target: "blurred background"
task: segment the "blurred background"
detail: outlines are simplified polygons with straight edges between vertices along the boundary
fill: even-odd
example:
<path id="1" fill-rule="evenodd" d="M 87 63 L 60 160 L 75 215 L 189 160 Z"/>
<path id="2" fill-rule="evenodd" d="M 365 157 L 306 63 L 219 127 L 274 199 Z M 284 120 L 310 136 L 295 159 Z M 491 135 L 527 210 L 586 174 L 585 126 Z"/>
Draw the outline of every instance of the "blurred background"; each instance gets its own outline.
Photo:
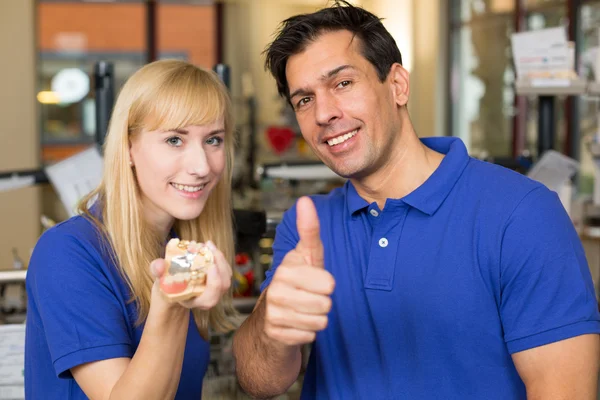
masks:
<path id="1" fill-rule="evenodd" d="M 236 259 L 236 304 L 243 313 L 250 312 L 259 293 L 258 288 L 271 261 L 271 243 L 282 212 L 303 194 L 327 192 L 344 182 L 320 164 L 302 139 L 292 111 L 277 94 L 273 78 L 263 69 L 263 51 L 281 21 L 294 14 L 311 12 L 328 4 L 323 0 L 0 0 L 0 227 L 0 304 L 0 324 L 21 324 L 26 314 L 23 281 L 31 251 L 43 230 L 69 217 L 71 212 L 64 186 L 74 183 L 63 177 L 52 179 L 52 166 L 73 165 L 74 157 L 97 147 L 102 140 L 111 101 L 127 78 L 147 62 L 176 57 L 217 71 L 229 88 L 235 107 L 238 141 L 234 185 L 238 253 Z M 513 34 L 561 27 L 573 47 L 573 68 L 580 82 L 598 82 L 600 0 L 356 0 L 351 2 L 379 15 L 396 40 L 411 76 L 410 114 L 419 136 L 460 136 L 472 156 L 528 174 L 545 151 L 553 150 L 577 167 L 560 190 L 575 225 L 581 233 L 595 284 L 600 274 L 600 221 L 595 144 L 600 133 L 599 116 L 600 95 L 586 86 L 580 91 L 522 92 L 518 91 L 511 39 Z M 214 338 L 214 361 L 206 381 L 211 398 L 243 398 L 232 379 L 229 336 Z M 21 379 L 2 381 L 0 373 L 0 400 L 4 389 L 18 387 Z M 551 112 L 549 122 L 540 111 L 542 102 Z M 288 394 L 292 399 L 301 382 Z"/>

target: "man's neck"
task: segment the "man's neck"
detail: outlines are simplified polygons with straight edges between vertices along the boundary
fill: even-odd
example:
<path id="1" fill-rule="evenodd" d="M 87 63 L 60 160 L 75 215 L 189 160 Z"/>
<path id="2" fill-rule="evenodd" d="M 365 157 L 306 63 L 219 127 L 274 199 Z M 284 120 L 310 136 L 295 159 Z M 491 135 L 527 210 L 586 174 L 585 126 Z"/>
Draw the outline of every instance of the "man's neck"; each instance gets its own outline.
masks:
<path id="1" fill-rule="evenodd" d="M 375 172 L 363 178 L 351 180 L 359 195 L 369 203 L 377 202 L 379 208 L 383 209 L 388 198 L 395 199 L 403 198 L 423 184 L 433 173 L 441 163 L 444 155 L 426 147 L 412 130 L 400 135 L 399 139 L 385 164 Z"/>

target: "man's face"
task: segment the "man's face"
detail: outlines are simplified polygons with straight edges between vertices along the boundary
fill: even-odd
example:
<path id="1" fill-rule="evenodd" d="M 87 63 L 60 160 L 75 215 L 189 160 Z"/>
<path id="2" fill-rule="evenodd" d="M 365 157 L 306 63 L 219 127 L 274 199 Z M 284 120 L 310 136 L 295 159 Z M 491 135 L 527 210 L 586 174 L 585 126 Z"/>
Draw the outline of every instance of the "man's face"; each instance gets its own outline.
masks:
<path id="1" fill-rule="evenodd" d="M 290 99 L 304 138 L 319 158 L 330 168 L 343 177 L 360 179 L 373 173 L 389 159 L 394 143 L 400 131 L 400 120 L 398 116 L 398 107 L 404 105 L 399 99 L 400 86 L 394 82 L 394 73 L 390 74 L 384 82 L 380 82 L 375 68 L 363 56 L 360 51 L 358 38 L 354 38 L 350 32 L 342 30 L 322 34 L 303 51 L 290 57 L 287 63 L 286 76 L 290 91 Z"/>

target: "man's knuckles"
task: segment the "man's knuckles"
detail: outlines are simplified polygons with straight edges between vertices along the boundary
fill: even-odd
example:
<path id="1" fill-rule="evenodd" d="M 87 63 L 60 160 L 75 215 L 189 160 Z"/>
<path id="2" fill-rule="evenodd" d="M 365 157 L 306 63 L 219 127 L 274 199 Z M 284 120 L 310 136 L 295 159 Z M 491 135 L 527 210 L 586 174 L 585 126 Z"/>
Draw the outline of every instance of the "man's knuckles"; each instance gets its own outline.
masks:
<path id="1" fill-rule="evenodd" d="M 294 329 L 279 327 L 269 327 L 265 329 L 265 333 L 270 337 L 275 340 L 287 345 L 298 345 L 302 344 L 309 343 L 315 340 L 316 335 L 314 332 L 306 331 L 302 331 Z"/>

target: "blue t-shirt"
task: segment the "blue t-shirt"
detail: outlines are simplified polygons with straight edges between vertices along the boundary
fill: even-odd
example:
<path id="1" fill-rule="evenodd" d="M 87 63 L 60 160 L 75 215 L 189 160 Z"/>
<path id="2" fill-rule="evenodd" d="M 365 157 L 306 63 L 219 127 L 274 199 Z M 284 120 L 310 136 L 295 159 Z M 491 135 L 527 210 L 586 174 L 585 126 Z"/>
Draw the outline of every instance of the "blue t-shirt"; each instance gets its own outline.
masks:
<path id="1" fill-rule="evenodd" d="M 600 320 L 591 276 L 580 240 L 557 195 L 542 185 L 510 170 L 470 158 L 463 143 L 457 138 L 423 138 L 424 145 L 446 155 L 441 164 L 425 183 L 402 199 L 388 199 L 383 210 L 361 198 L 350 182 L 324 196 L 313 196 L 319 216 L 325 255 L 325 267 L 336 279 L 327 329 L 317 333 L 305 377 L 302 399 L 478 399 L 495 400 L 526 399 L 526 391 L 511 358 L 513 353 L 583 334 L 600 333 Z M 298 244 L 295 207 L 286 212 L 275 236 L 273 265 L 262 288 L 266 288 L 283 257 Z"/>
<path id="2" fill-rule="evenodd" d="M 32 255 L 26 281 L 28 300 L 25 347 L 25 394 L 27 399 L 70 400 L 87 398 L 70 373 L 70 368 L 89 362 L 120 357 L 133 357 L 141 338 L 143 326 L 135 326 L 137 315 L 134 303 L 130 302 L 130 291 L 110 257 L 106 246 L 92 222 L 81 216 L 76 216 L 46 231 L 39 240 Z M 201 399 L 202 383 L 209 361 L 209 345 L 199 334 L 190 311 L 190 322 L 184 356 L 183 367 L 176 399 Z"/>

